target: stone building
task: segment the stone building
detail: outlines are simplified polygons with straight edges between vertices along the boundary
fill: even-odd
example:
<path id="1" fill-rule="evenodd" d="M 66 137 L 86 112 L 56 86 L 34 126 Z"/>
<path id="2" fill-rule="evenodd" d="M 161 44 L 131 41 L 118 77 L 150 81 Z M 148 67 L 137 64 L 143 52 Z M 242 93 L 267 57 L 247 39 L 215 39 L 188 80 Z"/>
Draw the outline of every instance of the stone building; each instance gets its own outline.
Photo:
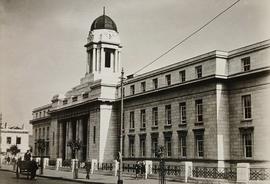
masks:
<path id="1" fill-rule="evenodd" d="M 124 110 L 123 141 L 123 155 L 125 159 L 139 159 L 156 160 L 155 151 L 159 145 L 164 145 L 166 159 L 173 162 L 190 161 L 198 165 L 207 163 L 220 166 L 241 162 L 248 162 L 252 164 L 262 164 L 270 161 L 270 150 L 269 146 L 270 134 L 269 119 L 270 83 L 270 40 L 257 43 L 227 52 L 223 51 L 214 51 L 136 76 L 129 76 L 124 83 Z M 33 126 L 35 138 L 46 135 L 48 142 L 48 155 L 52 158 L 70 159 L 75 156 L 67 145 L 70 140 L 80 140 L 84 146 L 79 151 L 78 156 L 79 160 L 87 160 L 96 159 L 100 162 L 108 162 L 116 158 L 119 149 L 120 117 L 120 89 L 121 47 L 119 35 L 116 25 L 110 17 L 103 15 L 93 21 L 85 47 L 88 55 L 86 75 L 80 80 L 80 84 L 74 87 L 63 96 L 55 95 L 49 104 L 33 110 L 33 118 L 30 122 Z"/>
<path id="2" fill-rule="evenodd" d="M 9 150 L 11 146 L 16 145 L 19 150 L 18 156 L 21 157 L 19 156 L 23 157 L 23 156 L 29 148 L 28 140 L 29 138 L 29 134 L 28 130 L 25 129 L 20 127 L 14 126 L 8 127 L 7 123 L 6 122 L 4 126 L 0 128 L 0 133 L 1 139 L 0 137 L 1 143 L 0 141 L 1 152 L 0 154 L 8 155 L 12 155 L 11 154 Z"/>

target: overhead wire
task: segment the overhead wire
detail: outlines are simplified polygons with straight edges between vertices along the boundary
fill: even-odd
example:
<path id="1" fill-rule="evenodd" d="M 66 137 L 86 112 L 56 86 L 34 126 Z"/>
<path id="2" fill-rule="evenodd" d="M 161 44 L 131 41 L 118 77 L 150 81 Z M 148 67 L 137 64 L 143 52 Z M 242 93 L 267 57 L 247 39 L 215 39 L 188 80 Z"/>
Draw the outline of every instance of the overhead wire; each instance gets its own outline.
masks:
<path id="1" fill-rule="evenodd" d="M 158 60 L 170 52 L 183 43 L 194 35 L 199 32 L 204 28 L 207 26 L 216 19 L 230 9 L 240 1 L 241 0 L 238 0 L 236 1 L 228 7 L 222 11 L 213 18 L 211 19 L 198 29 L 193 32 L 186 37 L 181 41 L 173 46 L 162 54 L 152 61 L 135 72 L 132 74 L 134 75 L 151 65 Z"/>

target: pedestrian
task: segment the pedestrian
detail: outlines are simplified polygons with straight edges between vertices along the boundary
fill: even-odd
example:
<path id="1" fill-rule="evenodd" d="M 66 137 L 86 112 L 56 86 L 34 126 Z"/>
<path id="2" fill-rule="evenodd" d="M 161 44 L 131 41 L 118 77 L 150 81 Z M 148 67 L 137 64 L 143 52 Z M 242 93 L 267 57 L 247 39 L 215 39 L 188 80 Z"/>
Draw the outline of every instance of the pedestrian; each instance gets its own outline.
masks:
<path id="1" fill-rule="evenodd" d="M 30 150 L 26 150 L 28 151 L 24 154 L 24 160 L 26 161 L 30 161 L 31 159 L 31 154 Z"/>
<path id="2" fill-rule="evenodd" d="M 33 159 L 31 160 L 30 161 L 30 166 L 31 178 L 29 179 L 35 179 L 36 175 L 36 171 L 38 168 L 37 162 Z"/>
<path id="3" fill-rule="evenodd" d="M 146 179 L 146 166 L 145 161 L 143 161 L 141 167 L 141 172 L 143 179 Z"/>
<path id="4" fill-rule="evenodd" d="M 10 160 L 11 160 L 9 156 L 8 156 L 6 160 L 8 165 L 10 164 Z"/>
<path id="5" fill-rule="evenodd" d="M 135 165 L 136 179 L 138 179 L 138 175 L 140 172 L 140 163 L 137 161 Z"/>

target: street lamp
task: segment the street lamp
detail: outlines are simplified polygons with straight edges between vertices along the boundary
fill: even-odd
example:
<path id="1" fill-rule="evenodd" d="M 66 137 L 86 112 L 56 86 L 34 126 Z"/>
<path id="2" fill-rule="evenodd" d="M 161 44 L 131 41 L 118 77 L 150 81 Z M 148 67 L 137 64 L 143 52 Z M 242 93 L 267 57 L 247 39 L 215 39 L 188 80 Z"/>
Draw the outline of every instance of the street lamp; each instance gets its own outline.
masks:
<path id="1" fill-rule="evenodd" d="M 67 145 L 70 146 L 71 150 L 72 150 L 72 154 L 74 153 L 75 156 L 74 165 L 73 179 L 78 179 L 78 171 L 77 158 L 78 150 L 80 150 L 82 145 L 83 144 L 79 141 L 81 140 L 71 140 L 73 141 L 69 141 Z"/>
<path id="2" fill-rule="evenodd" d="M 46 144 L 45 146 L 45 140 L 43 139 L 38 139 L 37 142 L 38 149 L 40 154 L 40 159 L 41 157 L 40 164 L 41 168 L 40 169 L 40 173 L 42 176 L 43 172 L 43 156 L 45 149 Z"/>
<path id="3" fill-rule="evenodd" d="M 124 92 L 123 88 L 124 72 L 123 68 L 122 67 L 121 76 L 121 102 L 120 119 L 120 141 L 119 162 L 119 166 L 118 179 L 117 184 L 123 184 L 122 173 L 122 151 L 123 153 L 122 146 L 123 148 L 122 143 L 123 145 L 122 140 L 122 136 L 123 138 L 122 133 L 123 135 L 122 130 L 124 117 L 123 116 L 123 96 L 124 98 L 123 90 Z"/>

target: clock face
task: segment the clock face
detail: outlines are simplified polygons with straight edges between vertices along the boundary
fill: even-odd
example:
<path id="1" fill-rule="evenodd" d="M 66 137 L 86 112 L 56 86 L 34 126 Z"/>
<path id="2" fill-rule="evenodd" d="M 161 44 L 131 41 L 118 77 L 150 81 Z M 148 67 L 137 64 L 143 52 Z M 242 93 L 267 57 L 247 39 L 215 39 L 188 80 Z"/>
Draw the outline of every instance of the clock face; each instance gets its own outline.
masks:
<path id="1" fill-rule="evenodd" d="M 111 33 L 107 33 L 106 36 L 109 40 L 110 39 L 113 37 L 113 34 Z"/>

